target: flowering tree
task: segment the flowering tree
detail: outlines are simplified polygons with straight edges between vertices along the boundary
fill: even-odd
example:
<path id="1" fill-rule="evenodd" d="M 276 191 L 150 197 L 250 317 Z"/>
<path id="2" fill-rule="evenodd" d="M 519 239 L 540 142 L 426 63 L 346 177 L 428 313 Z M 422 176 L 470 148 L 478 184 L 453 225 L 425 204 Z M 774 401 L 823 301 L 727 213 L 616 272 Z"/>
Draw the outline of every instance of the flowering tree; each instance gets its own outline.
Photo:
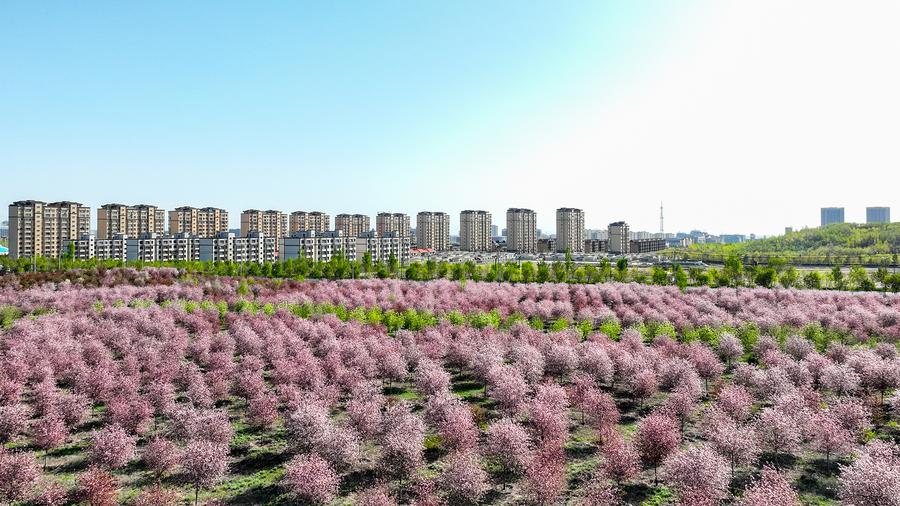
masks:
<path id="1" fill-rule="evenodd" d="M 851 433 L 854 439 L 861 437 L 871 426 L 872 413 L 870 409 L 860 400 L 856 398 L 841 398 L 832 402 L 828 409 L 831 415 L 843 427 Z"/>
<path id="2" fill-rule="evenodd" d="M 728 385 L 719 391 L 716 401 L 716 407 L 737 421 L 744 421 L 749 417 L 753 403 L 753 398 L 750 392 L 744 387 L 737 385 Z"/>
<path id="3" fill-rule="evenodd" d="M 134 506 L 177 506 L 181 501 L 179 493 L 175 490 L 163 487 L 158 484 L 141 492 L 134 501 Z"/>
<path id="4" fill-rule="evenodd" d="M 566 485 L 565 462 L 561 449 L 544 447 L 538 451 L 526 472 L 526 482 L 525 487 L 527 495 L 532 502 L 544 505 L 554 504 L 558 497 L 563 491 Z"/>
<path id="5" fill-rule="evenodd" d="M 729 460 L 731 476 L 734 480 L 736 467 L 754 463 L 760 451 L 758 438 L 753 428 L 741 424 L 720 410 L 714 407 L 707 410 L 702 426 L 704 435 L 711 444 L 714 449 Z"/>
<path id="6" fill-rule="evenodd" d="M 331 425 L 327 410 L 320 404 L 308 403 L 301 405 L 285 419 L 285 427 L 288 433 L 289 443 L 296 452 L 307 452 L 314 451 L 318 444 L 325 436 Z"/>
<path id="7" fill-rule="evenodd" d="M 34 488 L 40 476 L 40 470 L 32 454 L 24 452 L 10 452 L 0 445 L 0 499 L 11 502 L 27 498 Z"/>
<path id="8" fill-rule="evenodd" d="M 522 374 L 515 368 L 507 366 L 500 366 L 492 369 L 490 374 L 489 389 L 490 396 L 498 402 L 501 411 L 505 414 L 512 416 L 516 415 L 520 412 L 529 392 L 529 386 Z"/>
<path id="9" fill-rule="evenodd" d="M 282 482 L 289 492 L 301 500 L 316 504 L 326 503 L 332 499 L 337 492 L 340 480 L 327 462 L 315 455 L 300 455 L 295 457 L 286 465 Z"/>
<path id="10" fill-rule="evenodd" d="M 841 466 L 839 480 L 839 497 L 843 503 L 852 506 L 877 505 L 895 505 L 900 494 L 900 451 L 894 443 L 889 443 L 878 440 L 873 440 L 864 447 L 854 462 L 846 466 Z"/>
<path id="11" fill-rule="evenodd" d="M 453 452 L 444 464 L 438 483 L 439 488 L 443 490 L 451 504 L 477 504 L 489 488 L 487 473 L 481 468 L 478 456 L 471 450 Z"/>
<path id="12" fill-rule="evenodd" d="M 228 447 L 205 440 L 196 440 L 189 442 L 182 453 L 181 464 L 184 475 L 188 482 L 193 484 L 195 493 L 195 504 L 199 503 L 199 489 L 212 487 L 222 480 L 228 467 Z"/>
<path id="13" fill-rule="evenodd" d="M 814 447 L 819 451 L 825 454 L 826 458 L 826 462 L 830 462 L 830 455 L 848 452 L 851 447 L 854 438 L 852 433 L 841 425 L 834 417 L 826 413 L 822 413 L 812 417 L 812 426 L 816 428 L 812 432 L 812 439 Z"/>
<path id="14" fill-rule="evenodd" d="M 728 496 L 729 477 L 727 461 L 706 444 L 679 451 L 667 458 L 664 465 L 666 470 L 666 479 L 678 493 L 685 504 L 714 504 Z"/>
<path id="15" fill-rule="evenodd" d="M 640 472 L 640 456 L 631 443 L 626 441 L 619 432 L 613 430 L 608 433 L 601 449 L 604 459 L 601 465 L 604 479 L 612 479 L 618 484 L 628 482 L 637 477 Z"/>
<path id="16" fill-rule="evenodd" d="M 355 505 L 358 506 L 396 506 L 397 502 L 393 498 L 385 485 L 381 484 L 369 488 L 357 494 Z"/>
<path id="17" fill-rule="evenodd" d="M 764 408 L 760 414 L 755 425 L 762 448 L 774 454 L 785 453 L 792 453 L 798 449 L 802 437 L 801 430 L 795 419 L 781 410 L 774 408 Z"/>
<path id="18" fill-rule="evenodd" d="M 62 418 L 55 412 L 50 412 L 32 424 L 32 439 L 37 447 L 45 450 L 44 461 L 44 466 L 46 469 L 47 457 L 47 451 L 56 448 L 65 443 L 69 436 L 69 433 Z"/>
<path id="19" fill-rule="evenodd" d="M 637 430 L 634 440 L 635 447 L 644 462 L 654 469 L 654 481 L 657 481 L 657 468 L 664 459 L 674 452 L 681 440 L 681 434 L 677 421 L 671 417 L 660 413 L 651 413 L 638 424 Z"/>
<path id="20" fill-rule="evenodd" d="M 621 494 L 617 487 L 611 483 L 609 478 L 602 472 L 595 472 L 585 487 L 585 495 L 582 504 L 585 506 L 615 506 L 619 504 L 621 500 L 620 496 Z"/>
<path id="21" fill-rule="evenodd" d="M 422 463 L 423 457 L 424 425 L 419 417 L 412 414 L 409 404 L 399 403 L 387 409 L 383 417 L 382 433 L 380 438 L 381 448 L 381 457 L 380 464 L 382 471 L 386 474 L 396 476 L 402 480 L 410 475 Z"/>
<path id="22" fill-rule="evenodd" d="M 31 410 L 28 406 L 18 403 L 5 406 L 0 404 L 0 443 L 4 443 L 13 440 L 19 435 L 26 431 L 31 417 Z"/>
<path id="23" fill-rule="evenodd" d="M 77 495 L 79 499 L 93 506 L 114 506 L 117 504 L 118 480 L 107 471 L 96 467 L 92 467 L 77 477 Z"/>
<path id="24" fill-rule="evenodd" d="M 732 362 L 743 355 L 745 351 L 741 340 L 732 334 L 725 332 L 719 337 L 718 350 L 719 357 L 726 362 L 729 367 Z"/>
<path id="25" fill-rule="evenodd" d="M 738 503 L 739 506 L 797 506 L 801 504 L 798 495 L 784 475 L 770 466 L 765 466 L 762 470 L 760 477 L 746 488 Z"/>
<path id="26" fill-rule="evenodd" d="M 527 468 L 531 458 L 531 445 L 529 436 L 523 427 L 511 419 L 505 418 L 492 423 L 488 428 L 486 434 L 485 452 L 489 460 L 496 464 L 502 471 L 507 478 L 521 475 Z"/>
<path id="27" fill-rule="evenodd" d="M 471 410 L 464 403 L 456 402 L 445 411 L 444 416 L 438 425 L 438 432 L 442 438 L 447 448 L 453 450 L 467 450 L 472 448 L 478 443 L 479 431 L 474 422 Z"/>
<path id="28" fill-rule="evenodd" d="M 153 471 L 158 483 L 166 473 L 172 471 L 178 463 L 180 459 L 180 453 L 176 446 L 169 440 L 159 437 L 154 437 L 147 445 L 143 453 L 142 459 L 149 470 Z"/>
<path id="29" fill-rule="evenodd" d="M 122 467 L 134 458 L 136 446 L 136 438 L 129 435 L 121 426 L 113 425 L 93 433 L 90 451 L 90 458 L 92 463 L 104 469 L 116 469 Z"/>
<path id="30" fill-rule="evenodd" d="M 248 402 L 248 417 L 249 421 L 253 426 L 261 428 L 266 428 L 272 425 L 279 415 L 278 406 L 278 399 L 273 395 L 267 392 L 263 392 L 251 398 Z"/>
<path id="31" fill-rule="evenodd" d="M 635 399 L 639 401 L 641 409 L 645 401 L 650 397 L 657 392 L 658 386 L 657 375 L 651 370 L 642 370 L 635 375 L 629 382 L 629 387 Z"/>

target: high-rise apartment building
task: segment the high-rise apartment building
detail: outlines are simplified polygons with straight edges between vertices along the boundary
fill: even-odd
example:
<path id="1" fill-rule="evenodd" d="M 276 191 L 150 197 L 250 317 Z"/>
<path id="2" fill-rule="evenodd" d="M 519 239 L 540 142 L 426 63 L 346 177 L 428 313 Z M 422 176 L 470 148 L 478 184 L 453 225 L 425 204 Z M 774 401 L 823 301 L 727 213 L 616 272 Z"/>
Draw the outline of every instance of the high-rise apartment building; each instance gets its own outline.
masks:
<path id="1" fill-rule="evenodd" d="M 866 223 L 890 223 L 890 207 L 866 207 Z"/>
<path id="2" fill-rule="evenodd" d="M 340 214 L 335 217 L 335 230 L 340 230 L 345 236 L 352 237 L 357 237 L 365 233 L 369 232 L 371 228 L 369 216 L 360 214 Z"/>
<path id="3" fill-rule="evenodd" d="M 490 213 L 483 210 L 465 210 L 460 213 L 460 249 L 464 251 L 491 251 L 493 247 L 492 233 L 497 227 L 491 224 L 492 218 Z"/>
<path id="4" fill-rule="evenodd" d="M 821 226 L 825 226 L 836 223 L 845 223 L 844 207 L 827 207 L 825 208 L 821 208 Z"/>
<path id="5" fill-rule="evenodd" d="M 130 237 L 136 237 L 142 234 L 165 234 L 165 211 L 154 206 L 143 204 L 131 206 L 120 204 L 107 204 L 98 209 L 97 220 L 97 237 L 101 240 L 110 239 L 118 235 L 126 234 Z"/>
<path id="6" fill-rule="evenodd" d="M 537 248 L 536 214 L 532 209 L 512 208 L 508 208 L 506 217 L 507 227 L 507 250 L 523 253 L 535 253 Z"/>
<path id="7" fill-rule="evenodd" d="M 556 212 L 556 234 L 555 247 L 557 252 L 584 252 L 584 213 L 582 209 L 568 208 L 559 208 Z"/>
<path id="8" fill-rule="evenodd" d="M 288 235 L 288 219 L 286 214 L 280 211 L 274 210 L 268 210 L 264 211 L 253 209 L 242 211 L 241 218 L 241 227 L 240 232 L 242 237 L 248 237 L 251 232 L 257 232 L 267 237 L 277 240 Z"/>
<path id="9" fill-rule="evenodd" d="M 289 233 L 292 234 L 298 232 L 325 232 L 330 230 L 330 215 L 326 213 L 317 211 L 308 212 L 304 211 L 296 211 L 291 213 L 290 218 L 290 224 Z"/>
<path id="10" fill-rule="evenodd" d="M 62 248 L 66 242 L 90 233 L 90 208 L 76 202 L 63 201 L 48 204 L 40 201 L 29 200 L 16 202 L 9 206 L 9 257 L 14 258 L 41 256 L 54 258 L 63 253 Z"/>
<path id="11" fill-rule="evenodd" d="M 180 234 L 187 234 L 199 237 L 213 237 L 222 232 L 228 232 L 229 228 L 228 212 L 223 209 L 210 207 L 198 208 L 183 206 L 169 212 L 169 233 L 173 235 Z"/>
<path id="12" fill-rule="evenodd" d="M 376 217 L 376 232 L 379 236 L 383 236 L 387 234 L 396 233 L 401 237 L 410 236 L 410 219 L 409 215 L 402 213 L 397 213 L 379 212 Z"/>
<path id="13" fill-rule="evenodd" d="M 340 231 L 329 231 L 321 232 L 313 230 L 293 232 L 289 238 L 282 238 L 279 242 L 279 249 L 280 253 L 279 260 L 283 261 L 304 258 L 319 262 L 327 262 L 339 255 L 345 259 L 351 261 L 356 261 L 357 237 L 345 237 Z"/>
<path id="14" fill-rule="evenodd" d="M 625 254 L 629 253 L 629 226 L 623 221 L 610 223 L 607 230 L 608 240 L 607 247 L 609 253 L 618 254 Z"/>
<path id="15" fill-rule="evenodd" d="M 448 214 L 441 212 L 430 212 L 424 211 L 417 214 L 417 224 L 416 231 L 417 247 L 421 249 L 430 249 L 434 251 L 445 251 L 450 249 L 450 219 Z"/>

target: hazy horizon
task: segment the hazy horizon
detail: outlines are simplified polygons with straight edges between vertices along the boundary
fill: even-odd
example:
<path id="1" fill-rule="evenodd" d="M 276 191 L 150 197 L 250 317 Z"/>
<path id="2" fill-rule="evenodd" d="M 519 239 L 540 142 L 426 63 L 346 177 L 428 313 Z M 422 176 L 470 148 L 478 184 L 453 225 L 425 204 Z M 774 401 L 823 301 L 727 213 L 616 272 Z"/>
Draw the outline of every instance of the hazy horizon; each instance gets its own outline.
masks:
<path id="1" fill-rule="evenodd" d="M 611 221 L 626 220 L 633 230 L 659 231 L 659 202 L 664 202 L 666 232 L 700 229 L 711 233 L 780 234 L 785 227 L 818 226 L 820 207 L 845 207 L 847 221 L 864 223 L 866 206 L 890 206 L 898 214 L 900 86 L 900 59 L 900 3 L 883 1 L 854 4 L 830 1 L 648 2 L 530 2 L 505 5 L 466 1 L 449 4 L 401 2 L 304 5 L 295 3 L 245 4 L 154 2 L 145 4 L 4 2 L 0 7 L 0 151 L 2 218 L 9 203 L 21 199 L 76 200 L 95 208 L 109 202 L 154 204 L 168 210 L 183 205 L 223 207 L 236 228 L 241 210 L 251 208 L 361 213 L 394 212 L 443 211 L 451 215 L 451 230 L 457 231 L 460 209 L 487 209 L 502 230 L 508 206 L 536 209 L 539 229 L 554 233 L 556 207 L 584 208 L 586 228 L 603 228 Z"/>

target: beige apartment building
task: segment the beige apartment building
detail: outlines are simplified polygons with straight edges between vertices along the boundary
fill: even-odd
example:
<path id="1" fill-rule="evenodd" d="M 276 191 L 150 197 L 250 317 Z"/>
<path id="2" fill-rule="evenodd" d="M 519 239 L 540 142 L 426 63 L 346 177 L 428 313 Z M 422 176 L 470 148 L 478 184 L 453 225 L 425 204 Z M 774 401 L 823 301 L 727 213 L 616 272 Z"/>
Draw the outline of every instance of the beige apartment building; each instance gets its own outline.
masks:
<path id="1" fill-rule="evenodd" d="M 460 213 L 460 249 L 463 251 L 470 251 L 474 252 L 485 251 L 490 251 L 493 249 L 491 213 L 483 210 L 465 210 Z"/>
<path id="2" fill-rule="evenodd" d="M 90 208 L 79 203 L 66 201 L 50 203 L 32 200 L 14 202 L 9 207 L 9 256 L 14 259 L 34 256 L 57 257 L 62 253 L 63 245 L 68 241 L 90 234 Z"/>
<path id="3" fill-rule="evenodd" d="M 608 227 L 608 252 L 615 254 L 629 254 L 629 228 L 626 222 L 622 221 L 610 223 Z"/>
<path id="4" fill-rule="evenodd" d="M 131 206 L 119 204 L 107 204 L 98 209 L 97 220 L 97 239 L 102 240 L 111 239 L 118 235 L 124 234 L 130 237 L 137 237 L 143 234 L 157 234 L 161 235 L 165 233 L 166 212 L 152 205 L 143 204 Z"/>
<path id="5" fill-rule="evenodd" d="M 417 214 L 417 224 L 416 231 L 417 247 L 421 249 L 430 249 L 434 251 L 445 251 L 450 249 L 450 220 L 448 214 L 441 212 L 426 212 L 424 211 Z"/>
<path id="6" fill-rule="evenodd" d="M 345 237 L 358 237 L 364 233 L 368 233 L 371 229 L 369 216 L 360 214 L 338 214 L 335 218 L 335 230 L 341 231 Z"/>
<path id="7" fill-rule="evenodd" d="M 537 248 L 536 221 L 536 214 L 532 209 L 514 208 L 509 208 L 506 215 L 507 229 L 507 250 L 522 253 L 535 253 Z"/>
<path id="8" fill-rule="evenodd" d="M 211 207 L 199 208 L 184 206 L 169 212 L 169 233 L 173 235 L 178 234 L 186 234 L 205 238 L 212 237 L 221 232 L 229 232 L 229 219 L 227 210 Z"/>
<path id="9" fill-rule="evenodd" d="M 281 211 L 273 210 L 259 211 L 261 210 L 250 209 L 242 212 L 241 217 L 241 237 L 247 237 L 252 232 L 257 232 L 261 233 L 266 237 L 271 237 L 276 239 L 288 236 L 288 222 L 287 215 Z"/>
<path id="10" fill-rule="evenodd" d="M 330 225 L 331 219 L 329 214 L 317 211 L 308 212 L 304 211 L 296 211 L 291 213 L 290 218 L 290 226 L 289 230 L 290 234 L 297 232 L 313 231 L 314 232 L 325 232 L 330 230 Z"/>
<path id="11" fill-rule="evenodd" d="M 410 236 L 411 224 L 409 215 L 400 213 L 379 212 L 376 217 L 376 232 L 378 236 L 384 236 L 388 234 L 395 233 L 402 237 Z"/>
<path id="12" fill-rule="evenodd" d="M 569 251 L 573 253 L 584 251 L 584 213 L 582 209 L 568 208 L 559 208 L 556 212 L 556 233 L 555 248 L 557 252 L 564 252 Z"/>

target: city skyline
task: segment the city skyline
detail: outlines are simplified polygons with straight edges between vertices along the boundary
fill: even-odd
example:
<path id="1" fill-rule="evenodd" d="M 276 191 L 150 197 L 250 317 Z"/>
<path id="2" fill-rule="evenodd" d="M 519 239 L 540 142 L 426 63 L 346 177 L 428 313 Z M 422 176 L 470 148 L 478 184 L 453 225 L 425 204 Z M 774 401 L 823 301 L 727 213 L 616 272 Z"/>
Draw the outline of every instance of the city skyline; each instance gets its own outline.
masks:
<path id="1" fill-rule="evenodd" d="M 894 27 L 900 23 L 900 4 L 883 2 L 856 9 L 835 1 L 767 2 L 614 2 L 530 3 L 488 8 L 476 2 L 410 5 L 284 5 L 272 10 L 204 3 L 105 4 L 41 6 L 32 2 L 5 2 L 0 8 L 0 71 L 6 76 L 0 102 L 0 200 L 79 200 L 95 209 L 106 202 L 152 203 L 163 209 L 210 204 L 229 210 L 233 229 L 242 210 L 252 207 L 375 215 L 386 208 L 411 215 L 433 208 L 456 217 L 462 209 L 484 209 L 499 218 L 509 206 L 536 210 L 538 229 L 553 230 L 557 206 L 583 208 L 588 229 L 624 218 L 634 230 L 658 231 L 658 202 L 666 203 L 666 229 L 768 235 L 819 224 L 819 207 L 834 205 L 847 208 L 846 221 L 864 222 L 866 206 L 899 207 L 895 191 L 900 157 L 891 128 L 900 113 L 900 72 L 890 62 L 900 50 Z M 854 187 L 836 183 L 862 171 L 879 183 Z"/>

